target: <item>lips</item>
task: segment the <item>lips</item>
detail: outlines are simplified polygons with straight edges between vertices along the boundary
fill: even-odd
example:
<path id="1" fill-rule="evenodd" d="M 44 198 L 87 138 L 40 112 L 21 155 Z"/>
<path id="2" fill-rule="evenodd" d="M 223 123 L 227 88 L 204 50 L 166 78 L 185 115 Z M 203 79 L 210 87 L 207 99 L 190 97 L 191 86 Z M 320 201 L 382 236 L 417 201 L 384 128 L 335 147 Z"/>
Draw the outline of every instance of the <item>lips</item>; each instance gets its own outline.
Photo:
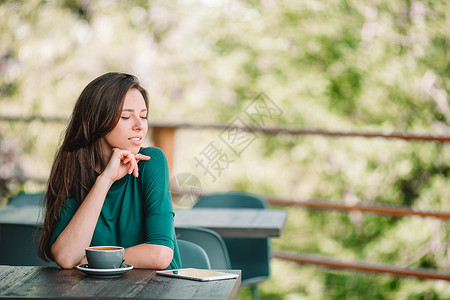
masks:
<path id="1" fill-rule="evenodd" d="M 140 145 L 142 142 L 142 138 L 140 137 L 131 137 L 133 138 L 129 138 L 129 141 L 132 143 L 136 145 Z"/>

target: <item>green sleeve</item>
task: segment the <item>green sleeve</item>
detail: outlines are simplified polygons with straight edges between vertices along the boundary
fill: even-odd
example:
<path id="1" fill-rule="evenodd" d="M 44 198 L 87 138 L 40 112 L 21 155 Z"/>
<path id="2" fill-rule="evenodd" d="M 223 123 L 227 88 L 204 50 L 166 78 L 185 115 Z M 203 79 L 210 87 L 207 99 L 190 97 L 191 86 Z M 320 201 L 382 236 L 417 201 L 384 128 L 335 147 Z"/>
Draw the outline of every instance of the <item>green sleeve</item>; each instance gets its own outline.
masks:
<path id="1" fill-rule="evenodd" d="M 50 243 L 50 248 L 62 232 L 66 227 L 76 212 L 80 205 L 75 198 L 69 198 L 64 201 L 64 202 L 61 209 L 60 216 L 60 217 L 54 229 L 53 230 Z"/>
<path id="2" fill-rule="evenodd" d="M 144 200 L 144 213 L 145 217 L 144 232 L 144 239 L 146 243 L 164 245 L 174 249 L 175 245 L 174 222 L 174 215 L 173 211 L 167 161 L 163 152 L 157 148 L 143 149 L 142 153 L 151 157 L 150 160 L 140 162 L 139 170 L 140 172 L 139 177 L 141 181 L 142 193 Z"/>

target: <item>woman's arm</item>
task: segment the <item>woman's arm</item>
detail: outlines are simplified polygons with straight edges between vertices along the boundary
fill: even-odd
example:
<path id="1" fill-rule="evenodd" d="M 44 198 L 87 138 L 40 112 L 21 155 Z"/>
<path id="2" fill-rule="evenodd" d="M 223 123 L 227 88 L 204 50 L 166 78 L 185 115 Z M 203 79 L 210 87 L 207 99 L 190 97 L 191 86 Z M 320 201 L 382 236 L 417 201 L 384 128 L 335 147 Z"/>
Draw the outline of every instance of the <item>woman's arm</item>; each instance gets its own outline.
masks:
<path id="1" fill-rule="evenodd" d="M 173 256 L 173 250 L 169 247 L 161 245 L 143 243 L 126 249 L 124 257 L 125 263 L 130 264 L 137 268 L 162 269 L 166 269 L 170 264 L 172 260 Z"/>
<path id="2" fill-rule="evenodd" d="M 101 212 L 106 196 L 112 184 L 117 180 L 128 174 L 134 174 L 137 178 L 138 174 L 138 167 L 137 162 L 140 160 L 147 160 L 151 158 L 141 154 L 134 155 L 128 150 L 113 149 L 111 157 L 106 168 L 97 178 L 93 186 L 77 210 L 68 224 L 58 237 L 51 248 L 52 254 L 57 264 L 64 268 L 71 268 L 85 261 L 85 248 L 90 245 L 99 216 Z"/>
<path id="3" fill-rule="evenodd" d="M 178 260 L 178 256 L 173 249 L 176 249 L 176 242 L 174 228 L 174 215 L 172 205 L 171 193 L 168 168 L 167 160 L 163 152 L 157 148 L 153 148 L 147 153 L 152 157 L 151 161 L 143 163 L 140 170 L 142 175 L 139 179 L 142 191 L 143 209 L 145 220 L 143 225 L 144 229 L 144 239 L 145 243 L 127 249 L 125 255 L 129 254 L 131 259 L 136 259 L 134 266 L 142 268 L 165 269 L 169 267 L 173 261 L 175 253 Z"/>
<path id="4" fill-rule="evenodd" d="M 125 248 L 124 259 L 124 263 L 133 265 L 133 267 L 137 268 L 160 269 L 166 269 L 170 264 L 173 258 L 174 251 L 169 247 L 160 245 L 143 243 L 129 248 Z M 86 257 L 83 257 L 79 264 L 88 264 Z"/>
<path id="5" fill-rule="evenodd" d="M 80 263 L 85 255 L 85 248 L 89 246 L 107 193 L 113 182 L 104 176 L 99 175 L 92 188 L 74 215 L 69 223 L 56 240 L 51 248 L 52 254 L 57 264 L 66 269 L 72 268 Z"/>

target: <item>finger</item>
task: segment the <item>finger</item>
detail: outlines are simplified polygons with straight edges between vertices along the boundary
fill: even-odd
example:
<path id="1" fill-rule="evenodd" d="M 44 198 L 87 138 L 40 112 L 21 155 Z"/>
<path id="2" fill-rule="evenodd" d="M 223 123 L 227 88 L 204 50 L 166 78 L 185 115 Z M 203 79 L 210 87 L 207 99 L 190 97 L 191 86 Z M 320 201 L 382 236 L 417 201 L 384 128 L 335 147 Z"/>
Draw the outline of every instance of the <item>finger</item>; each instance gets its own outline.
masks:
<path id="1" fill-rule="evenodd" d="M 128 164 L 132 159 L 133 155 L 128 151 L 125 151 L 121 153 L 121 160 L 124 165 Z"/>
<path id="2" fill-rule="evenodd" d="M 127 172 L 128 174 L 132 174 L 133 172 L 134 167 L 133 160 L 133 156 L 131 156 L 127 154 L 126 160 L 125 158 L 123 161 L 123 163 L 126 165 L 128 165 L 128 169 Z"/>
<path id="3" fill-rule="evenodd" d="M 150 160 L 150 157 L 142 154 L 138 153 L 135 157 L 138 163 L 140 160 Z"/>
<path id="4" fill-rule="evenodd" d="M 136 178 L 137 161 L 136 163 L 135 155 L 134 155 L 130 153 L 127 157 L 126 162 L 127 160 L 128 168 L 127 173 L 129 174 L 133 174 Z"/>
<path id="5" fill-rule="evenodd" d="M 122 162 L 124 165 L 128 164 L 131 160 L 131 158 L 130 157 L 126 157 Z"/>
<path id="6" fill-rule="evenodd" d="M 135 164 L 134 169 L 134 176 L 137 177 L 138 177 L 139 173 L 138 164 L 137 166 L 137 162 L 138 161 L 134 160 L 134 166 Z"/>

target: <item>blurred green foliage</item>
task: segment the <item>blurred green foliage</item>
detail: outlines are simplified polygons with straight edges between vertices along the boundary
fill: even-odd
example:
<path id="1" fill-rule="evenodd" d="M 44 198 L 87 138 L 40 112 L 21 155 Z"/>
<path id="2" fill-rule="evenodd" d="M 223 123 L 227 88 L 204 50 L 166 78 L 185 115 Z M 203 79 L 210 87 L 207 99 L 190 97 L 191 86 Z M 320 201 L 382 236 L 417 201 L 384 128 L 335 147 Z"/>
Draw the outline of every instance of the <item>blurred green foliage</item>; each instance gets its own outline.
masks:
<path id="1" fill-rule="evenodd" d="M 389 132 L 394 131 L 442 135 L 449 135 L 450 47 L 450 3 L 445 0 L 374 0 L 247 1 L 243 0 L 121 1 L 51 0 L 7 1 L 0 1 L 0 115 L 33 115 L 69 117 L 75 101 L 84 86 L 95 77 L 107 71 L 124 71 L 137 75 L 149 91 L 151 101 L 150 122 L 217 123 L 228 124 L 239 117 L 249 124 L 259 125 L 246 117 L 246 109 L 262 91 L 283 111 L 280 115 L 270 119 L 267 125 L 361 131 Z M 386 205 L 403 205 L 426 210 L 450 210 L 449 164 L 450 152 L 448 144 L 422 143 L 379 139 L 276 136 L 257 135 L 255 140 L 239 157 L 230 151 L 219 137 L 221 132 L 180 130 L 177 134 L 176 172 L 191 172 L 199 178 L 205 192 L 238 189 L 260 194 L 269 194 L 300 199 L 316 198 L 353 202 L 363 201 Z M 395 219 L 379 216 L 303 210 L 291 207 L 286 230 L 282 238 L 273 240 L 273 249 L 320 254 L 339 259 L 357 260 L 449 271 L 449 259 L 445 251 L 450 235 L 450 223 L 418 218 Z M 273 260 L 272 279 L 261 285 L 262 299 L 449 299 L 450 294 L 448 283 L 331 271 Z M 32 177 L 46 179 L 65 124 L 34 121 L 30 123 L 0 123 L 0 136 L 18 145 L 22 164 Z M 220 146 L 231 158 L 230 167 L 213 182 L 193 160 L 211 141 Z M 21 188 L 29 192 L 44 189 L 42 184 L 27 182 Z M 249 298 L 248 289 L 241 289 L 238 299 Z"/>

